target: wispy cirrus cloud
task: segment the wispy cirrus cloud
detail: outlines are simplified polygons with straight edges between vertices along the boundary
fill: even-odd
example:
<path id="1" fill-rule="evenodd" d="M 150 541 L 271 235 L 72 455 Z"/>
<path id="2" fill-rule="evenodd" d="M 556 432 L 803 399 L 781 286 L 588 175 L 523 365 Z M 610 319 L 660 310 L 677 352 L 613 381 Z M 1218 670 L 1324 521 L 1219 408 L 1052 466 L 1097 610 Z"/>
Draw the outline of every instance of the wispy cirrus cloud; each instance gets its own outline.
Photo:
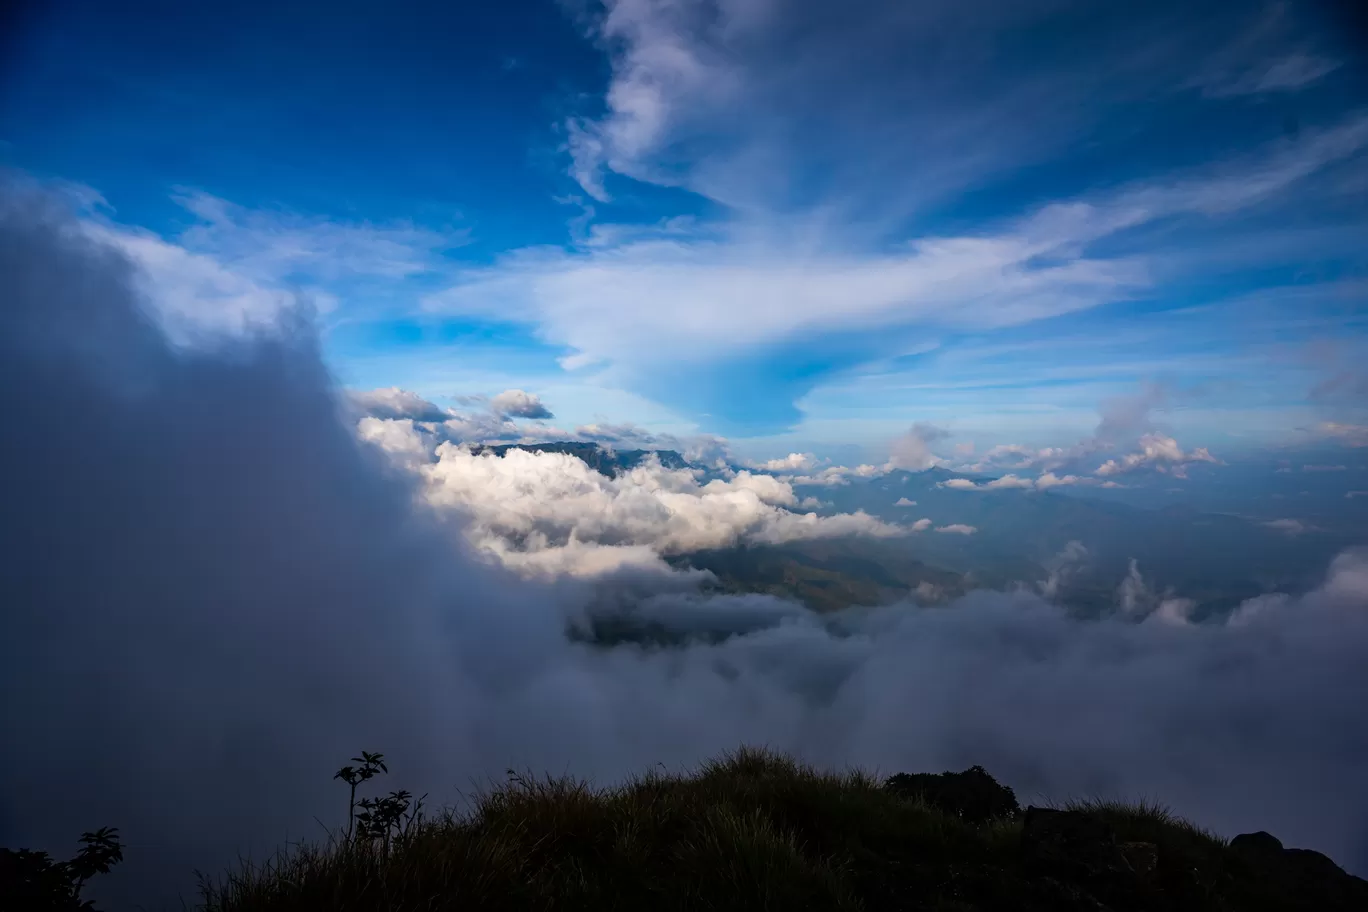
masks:
<path id="1" fill-rule="evenodd" d="M 1098 124 L 1109 105 L 1170 96 L 1194 85 L 1211 88 L 1211 97 L 1308 85 L 1334 63 L 1317 54 L 1284 4 L 1198 11 L 1176 3 L 1155 3 L 1142 14 L 1098 18 L 1088 4 L 1048 0 L 900 3 L 884 0 L 856 0 L 837 16 L 820 0 L 721 2 L 714 0 L 602 0 L 580 6 L 580 25 L 607 56 L 613 71 L 599 104 L 563 122 L 570 174 L 589 196 L 607 202 L 611 177 L 684 188 L 748 213 L 807 198 L 836 211 L 912 207 L 1048 156 Z M 1070 54 L 1012 54 L 1001 39 L 1034 28 L 1074 35 Z M 922 175 L 916 186 L 886 186 L 900 171 Z"/>
<path id="2" fill-rule="evenodd" d="M 467 227 L 303 213 L 275 204 L 250 207 L 191 188 L 175 191 L 191 225 L 157 233 L 117 223 L 108 212 L 90 223 L 141 263 L 148 296 L 179 325 L 238 331 L 264 326 L 302 302 L 352 326 L 379 308 L 395 319 L 393 338 L 428 340 L 425 330 L 509 324 L 544 363 L 498 385 L 534 387 L 552 373 L 584 389 L 626 390 L 676 419 L 735 436 L 780 434 L 799 425 L 815 407 L 807 394 L 875 364 L 933 387 L 940 364 L 929 351 L 980 356 L 999 341 L 1038 331 L 1045 347 L 1087 314 L 1135 315 L 1241 278 L 1239 270 L 1288 271 L 1353 235 L 1354 218 L 1343 214 L 1292 249 L 1269 223 L 1315 224 L 1308 200 L 1344 209 L 1332 188 L 1356 186 L 1367 132 L 1362 111 L 1324 109 L 1287 138 L 1261 128 L 1208 135 L 1191 144 L 1154 110 L 1156 98 L 1206 105 L 1215 113 L 1245 104 L 1225 88 L 1194 94 L 1193 85 L 1313 88 L 1332 57 L 1278 16 L 1270 30 L 1253 10 L 1194 13 L 1163 2 L 1123 23 L 1056 0 L 901 3 L 859 0 L 837 17 L 821 3 L 605 0 L 579 21 L 610 63 L 602 98 L 561 121 L 564 160 L 581 187 L 573 196 L 580 208 L 564 245 L 491 245 L 461 262 Z M 1191 372 L 1222 369 L 1233 359 L 1229 332 L 1201 356 L 1154 338 L 1124 360 L 1056 353 L 1034 376 L 1057 391 L 1083 376 L 1125 378 L 1173 366 Z M 1076 25 L 1093 30 L 1078 53 L 1011 55 L 999 38 L 1031 29 L 1053 34 Z M 1116 167 L 1071 161 L 1126 148 L 1138 134 L 1176 141 L 1162 159 L 1122 154 Z M 568 423 L 607 422 L 586 394 L 558 410 Z M 1349 373 L 1329 381 L 1318 395 L 1349 396 L 1362 384 Z M 378 366 L 362 382 L 443 388 L 425 378 L 376 376 Z M 1000 393 L 967 390 L 961 398 L 999 401 Z"/>
<path id="3" fill-rule="evenodd" d="M 1204 91 L 1211 97 L 1229 97 L 1260 94 L 1272 92 L 1290 92 L 1309 86 L 1342 66 L 1339 61 L 1302 53 L 1293 53 L 1270 61 L 1264 66 L 1233 78 L 1213 81 L 1204 86 Z"/>
<path id="4" fill-rule="evenodd" d="M 119 249 L 136 265 L 139 287 L 171 333 L 186 343 L 205 334 L 240 333 L 272 328 L 281 316 L 305 306 L 317 313 L 331 313 L 346 305 L 348 316 L 355 316 L 364 301 L 403 294 L 407 282 L 433 277 L 449 267 L 448 253 L 469 241 L 466 228 L 430 229 L 406 221 L 375 223 L 301 214 L 281 209 L 251 209 L 194 189 L 180 188 L 171 198 L 195 219 L 178 232 L 162 234 L 121 222 L 95 190 L 72 188 L 65 194 L 84 215 L 79 228 L 91 238 Z"/>
<path id="5" fill-rule="evenodd" d="M 1339 68 L 1342 62 L 1314 49 L 1314 44 L 1301 33 L 1285 2 L 1269 3 L 1245 26 L 1219 45 L 1192 83 L 1209 98 L 1231 98 L 1293 92 L 1310 87 Z"/>
<path id="6" fill-rule="evenodd" d="M 575 370 L 591 366 L 682 409 L 781 431 L 803 417 L 793 403 L 831 375 L 896 356 L 928 338 L 1008 332 L 1099 308 L 1163 299 L 1206 272 L 1259 268 L 1307 258 L 1286 243 L 1265 242 L 1270 223 L 1226 241 L 1241 219 L 1306 205 L 1305 184 L 1359 156 L 1365 142 L 1362 112 L 1345 111 L 1297 126 L 1293 142 L 1263 130 L 1199 133 L 1166 120 L 1168 108 L 1197 103 L 1224 117 L 1247 96 L 1310 89 L 1338 66 L 1310 23 L 1283 5 L 1200 10 L 1161 1 L 1122 21 L 1070 2 L 897 3 L 859 0 L 836 17 L 821 3 L 605 0 L 587 6 L 580 21 L 612 66 L 601 105 L 585 107 L 564 124 L 571 175 L 599 204 L 601 222 L 577 225 L 575 247 L 519 250 L 427 300 L 438 313 L 509 313 L 569 352 L 562 363 Z M 1173 138 L 1174 156 L 1106 173 L 1104 180 L 1074 180 L 1066 162 L 1124 148 L 1139 134 Z M 688 191 L 714 204 L 661 232 L 667 219 L 633 210 L 641 183 Z M 1071 54 L 1010 55 L 998 37 L 1035 30 L 1077 36 Z M 690 379 L 703 370 L 749 382 L 756 390 L 742 409 Z M 1023 168 L 1044 168 L 1027 193 L 1012 182 Z M 817 361 L 797 378 L 767 365 Z M 1093 161 L 1077 173 L 1098 175 Z"/>
<path id="7" fill-rule="evenodd" d="M 198 219 L 176 237 L 179 244 L 187 249 L 209 254 L 240 273 L 264 281 L 282 281 L 298 275 L 322 282 L 349 277 L 368 277 L 397 280 L 439 271 L 445 264 L 442 254 L 469 243 L 469 229 L 453 226 L 440 230 L 420 226 L 407 219 L 383 223 L 345 220 L 297 213 L 282 209 L 252 209 L 192 188 L 179 188 L 172 199 Z"/>
<path id="8" fill-rule="evenodd" d="M 718 35 L 745 21 L 745 5 L 725 6 L 693 2 L 668 4 L 637 0 L 608 0 L 589 26 L 592 34 L 610 50 L 615 72 L 604 99 L 605 112 L 598 118 L 576 116 L 565 121 L 566 147 L 572 161 L 570 173 L 586 194 L 603 203 L 611 199 L 603 181 L 604 171 L 670 184 L 671 179 L 653 166 L 650 156 L 691 116 L 735 87 L 735 75 L 720 47 L 704 39 L 706 34 Z M 714 17 L 724 20 L 711 27 L 708 20 Z"/>
<path id="9" fill-rule="evenodd" d="M 1154 291 L 1153 253 L 1118 242 L 1139 227 L 1185 220 L 1219 220 L 1273 200 L 1322 168 L 1357 154 L 1368 142 L 1368 117 L 1355 116 L 1289 144 L 1277 144 L 1245 159 L 1192 174 L 1138 183 L 1112 192 L 1052 203 L 970 234 L 931 234 L 908 238 L 876 250 L 852 251 L 824 226 L 805 238 L 755 221 L 710 226 L 706 235 L 635 240 L 583 249 L 537 248 L 510 253 L 492 266 L 464 271 L 453 286 L 423 298 L 430 313 L 511 319 L 530 325 L 542 340 L 573 351 L 567 367 L 595 364 L 663 399 L 699 392 L 697 383 L 679 382 L 671 367 L 690 373 L 760 352 L 777 352 L 823 333 L 839 333 L 843 346 L 840 364 L 873 359 L 889 345 L 927 331 L 995 331 L 1127 300 Z M 729 403 L 712 399 L 713 415 L 725 415 Z M 792 385 L 779 384 L 773 395 L 793 396 Z M 791 411 L 792 398 L 778 406 Z"/>

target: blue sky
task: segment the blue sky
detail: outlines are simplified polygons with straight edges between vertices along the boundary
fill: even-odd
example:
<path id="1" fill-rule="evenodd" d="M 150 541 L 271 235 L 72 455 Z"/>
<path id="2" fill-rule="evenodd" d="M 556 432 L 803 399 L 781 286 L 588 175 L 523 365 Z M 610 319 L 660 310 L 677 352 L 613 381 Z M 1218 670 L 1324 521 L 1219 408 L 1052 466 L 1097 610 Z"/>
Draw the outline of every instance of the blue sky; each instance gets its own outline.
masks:
<path id="1" fill-rule="evenodd" d="M 320 307 L 326 356 L 348 386 L 402 386 L 443 405 L 516 387 L 539 394 L 563 424 L 630 423 L 665 434 L 719 433 L 758 457 L 802 449 L 866 458 L 919 420 L 948 429 L 947 443 L 1059 445 L 1092 435 L 1104 402 L 1160 384 L 1164 424 L 1187 445 L 1226 449 L 1286 441 L 1311 428 L 1368 424 L 1368 91 L 1368 76 L 1351 34 L 1319 4 L 1156 3 L 1138 9 L 1054 0 L 857 1 L 836 5 L 810 0 L 622 0 L 530 3 L 54 3 L 35 5 L 10 33 L 0 97 L 0 159 L 9 167 L 66 186 L 91 223 L 146 266 L 150 291 L 178 321 L 231 328 L 266 319 L 301 294 Z"/>

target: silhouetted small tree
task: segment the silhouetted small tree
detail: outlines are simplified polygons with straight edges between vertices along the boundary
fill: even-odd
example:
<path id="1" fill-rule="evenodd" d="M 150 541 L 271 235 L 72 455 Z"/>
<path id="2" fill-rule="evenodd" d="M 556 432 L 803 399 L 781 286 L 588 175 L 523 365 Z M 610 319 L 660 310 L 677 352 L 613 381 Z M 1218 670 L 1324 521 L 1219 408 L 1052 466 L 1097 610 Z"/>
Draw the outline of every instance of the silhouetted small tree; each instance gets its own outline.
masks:
<path id="1" fill-rule="evenodd" d="M 381 773 L 388 773 L 382 754 L 362 751 L 359 757 L 351 759 L 360 766 L 344 766 L 335 774 L 334 779 L 341 779 L 350 786 L 347 840 L 378 845 L 383 852 L 388 853 L 393 843 L 406 837 L 420 816 L 425 795 L 414 801 L 411 793 L 405 790 L 393 791 L 384 797 L 356 799 L 358 787 Z"/>
<path id="2" fill-rule="evenodd" d="M 903 773 L 892 776 L 885 783 L 885 788 L 900 795 L 919 798 L 931 807 L 974 824 L 998 818 L 1015 817 L 1020 809 L 1012 789 L 999 783 L 979 765 L 961 772 L 946 772 L 938 774 L 918 773 Z"/>
<path id="3" fill-rule="evenodd" d="M 388 772 L 381 753 L 374 753 L 362 751 L 359 757 L 350 758 L 360 766 L 347 765 L 338 770 L 333 779 L 341 779 L 350 786 L 347 840 L 352 839 L 355 816 L 356 802 L 356 791 L 358 786 L 382 772 Z"/>
<path id="4" fill-rule="evenodd" d="M 4 908 L 34 912 L 95 912 L 92 900 L 80 900 L 80 894 L 86 882 L 96 874 L 106 873 L 124 857 L 117 829 L 107 827 L 81 835 L 81 850 L 70 861 L 58 861 L 42 851 L 0 849 L 0 896 L 4 901 Z"/>

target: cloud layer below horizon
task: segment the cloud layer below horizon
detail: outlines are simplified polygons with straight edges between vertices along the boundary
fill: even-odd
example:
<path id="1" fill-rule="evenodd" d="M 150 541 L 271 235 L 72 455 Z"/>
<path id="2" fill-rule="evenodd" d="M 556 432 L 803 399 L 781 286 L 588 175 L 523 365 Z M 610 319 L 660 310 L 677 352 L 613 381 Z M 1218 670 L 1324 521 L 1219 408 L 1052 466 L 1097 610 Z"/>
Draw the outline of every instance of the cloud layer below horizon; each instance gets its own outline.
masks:
<path id="1" fill-rule="evenodd" d="M 62 850 L 81 829 L 117 824 L 132 848 L 106 889 L 124 903 L 188 885 L 190 869 L 227 865 L 238 851 L 265 851 L 339 805 L 330 772 L 360 748 L 384 750 L 398 786 L 452 798 L 452 787 L 513 767 L 597 776 L 601 782 L 662 762 L 675 769 L 742 742 L 767 743 L 823 764 L 935 770 L 981 763 L 1028 797 L 1094 793 L 1156 796 L 1223 833 L 1267 827 L 1291 843 L 1322 848 L 1358 871 L 1368 869 L 1363 696 L 1368 690 L 1368 557 L 1346 552 L 1310 594 L 1268 596 L 1243 606 L 1229 625 L 1195 625 L 1136 594 L 1136 617 L 1083 624 L 1032 594 L 977 592 L 940 610 L 902 606 L 825 618 L 763 596 L 709 598 L 676 586 L 625 590 L 616 607 L 678 626 L 733 629 L 722 642 L 667 650 L 592 647 L 565 636 L 600 601 L 573 579 L 537 584 L 488 565 L 466 543 L 463 523 L 422 505 L 420 480 L 357 440 L 349 405 L 332 383 L 307 324 L 198 349 L 170 345 L 140 296 L 133 267 L 118 249 L 94 242 L 49 199 L 9 187 L 0 196 L 0 281 L 11 290 L 0 313 L 0 399 L 7 421 L 0 474 L 13 488 L 0 524 L 6 563 L 23 571 L 1 577 L 0 692 L 9 747 L 0 758 L 0 841 Z M 485 462 L 452 449 L 436 485 L 472 499 L 471 482 L 485 479 L 503 534 L 525 534 L 513 465 L 537 478 L 548 462 Z M 604 531 L 634 543 L 637 492 L 576 476 Z M 769 530 L 768 507 L 793 495 L 781 482 L 751 478 L 715 490 Z M 667 494 L 706 503 L 708 486 L 646 473 Z"/>

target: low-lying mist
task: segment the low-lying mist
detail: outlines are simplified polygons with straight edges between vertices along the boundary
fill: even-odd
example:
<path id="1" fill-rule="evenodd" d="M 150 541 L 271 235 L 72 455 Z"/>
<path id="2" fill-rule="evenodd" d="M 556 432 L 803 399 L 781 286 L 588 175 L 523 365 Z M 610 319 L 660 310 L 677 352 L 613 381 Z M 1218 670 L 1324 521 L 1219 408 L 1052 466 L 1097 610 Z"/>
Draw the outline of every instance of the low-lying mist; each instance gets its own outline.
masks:
<path id="1" fill-rule="evenodd" d="M 216 872 L 242 852 L 260 856 L 288 838 L 317 837 L 345 811 L 344 791 L 330 775 L 361 748 L 385 752 L 394 785 L 444 801 L 510 767 L 611 779 L 661 763 L 676 769 L 744 742 L 768 744 L 825 765 L 861 764 L 888 772 L 984 766 L 1028 799 L 1086 794 L 1148 796 L 1224 834 L 1262 828 L 1365 872 L 1368 858 L 1368 555 L 1343 553 L 1314 592 L 1249 602 L 1224 625 L 1189 624 L 1169 614 L 1079 623 L 1036 595 L 980 591 L 942 608 L 895 606 L 823 618 L 766 596 L 703 597 L 676 578 L 624 577 L 615 608 L 690 637 L 677 648 L 595 644 L 569 635 L 614 579 L 527 581 L 479 556 L 451 517 L 422 505 L 414 476 L 356 437 L 306 315 L 256 332 L 172 345 L 138 298 L 130 262 L 89 238 L 55 201 L 29 188 L 0 190 L 0 404 L 4 414 L 0 670 L 5 748 L 0 753 L 0 844 L 52 850 L 65 858 L 83 828 L 120 826 L 128 859 L 100 885 L 111 905 L 170 901 L 193 888 L 192 868 Z"/>

